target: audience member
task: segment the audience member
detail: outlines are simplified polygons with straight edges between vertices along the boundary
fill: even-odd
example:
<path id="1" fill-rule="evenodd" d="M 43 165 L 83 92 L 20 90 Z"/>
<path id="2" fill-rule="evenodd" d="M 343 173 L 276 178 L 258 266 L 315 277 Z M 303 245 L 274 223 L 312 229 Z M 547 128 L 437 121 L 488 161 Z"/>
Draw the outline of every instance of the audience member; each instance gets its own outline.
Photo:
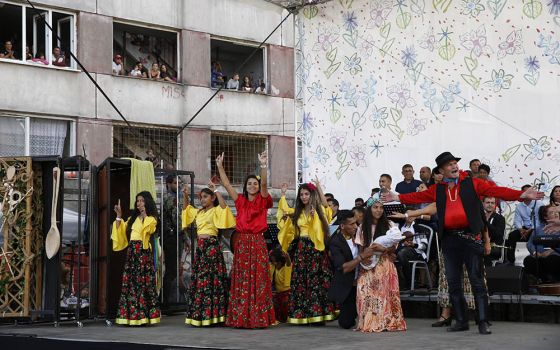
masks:
<path id="1" fill-rule="evenodd" d="M 355 199 L 355 207 L 360 207 L 364 206 L 365 203 L 363 198 L 360 197 Z"/>
<path id="2" fill-rule="evenodd" d="M 150 71 L 149 72 L 149 78 L 153 80 L 159 80 L 160 78 L 160 71 L 158 63 L 154 62 L 151 67 Z"/>
<path id="3" fill-rule="evenodd" d="M 417 229 L 413 220 L 407 220 L 401 228 L 401 232 L 407 237 L 401 244 L 397 252 L 398 261 L 400 262 L 398 270 L 400 273 L 401 281 L 405 283 L 400 284 L 401 290 L 408 290 L 411 285 L 412 279 L 412 264 L 409 262 L 415 260 L 426 261 L 428 244 L 428 237 L 425 235 L 416 235 Z"/>
<path id="4" fill-rule="evenodd" d="M 152 162 L 155 168 L 159 167 L 159 160 L 157 156 L 155 154 L 153 150 L 151 148 L 147 150 L 147 155 L 145 159 L 144 160 Z"/>
<path id="5" fill-rule="evenodd" d="M 470 170 L 467 170 L 467 174 L 468 172 L 471 177 L 477 177 L 478 175 L 478 170 L 481 163 L 479 159 L 473 159 L 469 162 L 469 166 Z"/>
<path id="6" fill-rule="evenodd" d="M 65 57 L 62 53 L 60 47 L 56 47 L 53 49 L 52 60 L 52 65 L 62 67 L 66 67 L 66 61 Z"/>
<path id="7" fill-rule="evenodd" d="M 266 86 L 264 82 L 261 82 L 259 86 L 255 89 L 255 93 L 260 94 L 265 94 L 267 93 L 266 88 Z"/>
<path id="8" fill-rule="evenodd" d="M 122 57 L 120 54 L 116 54 L 118 55 L 115 55 L 112 63 L 112 74 L 115 75 L 125 75 L 125 73 L 122 61 Z"/>
<path id="9" fill-rule="evenodd" d="M 558 186 L 554 186 L 550 194 L 550 198 L 549 205 L 554 206 L 560 206 L 560 185 L 556 185 Z"/>
<path id="10" fill-rule="evenodd" d="M 483 207 L 485 215 L 488 232 L 491 244 L 499 245 L 503 245 L 504 241 L 505 227 L 505 218 L 496 212 L 497 205 L 496 198 L 492 197 L 483 197 Z M 484 257 L 485 263 L 487 265 L 491 265 L 492 260 L 499 260 L 501 257 L 502 248 L 492 247 L 490 254 Z"/>
<path id="11" fill-rule="evenodd" d="M 243 81 L 241 87 L 241 91 L 247 92 L 251 92 L 253 90 L 250 78 L 249 76 L 244 76 Z"/>
<path id="12" fill-rule="evenodd" d="M 30 46 L 26 46 L 26 53 L 25 60 L 27 61 L 31 61 L 33 58 L 32 52 L 31 51 L 29 47 Z"/>
<path id="13" fill-rule="evenodd" d="M 239 88 L 239 75 L 238 73 L 234 73 L 233 77 L 228 81 L 227 86 L 226 88 L 229 89 L 234 90 L 238 90 Z"/>
<path id="14" fill-rule="evenodd" d="M 509 233 L 508 237 L 505 244 L 509 249 L 507 251 L 507 259 L 512 265 L 515 261 L 515 250 L 517 242 L 521 241 L 523 242 L 527 242 L 534 228 L 531 213 L 534 207 L 534 212 L 536 224 L 538 226 L 538 218 L 536 217 L 539 210 L 542 205 L 542 201 L 526 200 L 518 203 L 515 210 L 514 221 L 514 226 L 515 230 Z M 527 184 L 522 187 L 522 191 L 526 190 L 531 186 Z"/>
<path id="15" fill-rule="evenodd" d="M 223 86 L 224 82 L 224 77 L 222 72 L 222 68 L 220 63 L 214 60 L 211 64 L 211 86 L 214 88 Z"/>
<path id="16" fill-rule="evenodd" d="M 431 178 L 428 184 L 430 186 L 441 182 L 442 180 L 443 182 L 443 176 L 440 172 L 439 168 L 438 167 L 434 167 L 436 168 L 433 168 L 431 174 Z"/>
<path id="17" fill-rule="evenodd" d="M 552 248 L 534 244 L 534 239 L 538 237 L 542 237 L 546 235 L 556 235 L 560 240 L 560 230 L 550 233 L 545 233 L 542 228 L 550 222 L 560 220 L 560 215 L 557 209 L 550 205 L 546 205 L 539 208 L 538 214 L 540 223 L 535 230 L 534 234 L 532 234 L 527 244 L 530 255 L 525 258 L 523 263 L 527 272 L 538 277 L 543 283 L 551 283 L 560 281 L 560 247 Z"/>
<path id="18" fill-rule="evenodd" d="M 362 224 L 366 209 L 365 210 L 365 206 L 357 206 L 352 209 L 352 213 L 353 212 L 355 218 L 358 225 L 359 226 Z"/>
<path id="19" fill-rule="evenodd" d="M 333 194 L 331 193 L 325 193 L 324 195 L 327 200 L 329 199 L 333 199 L 335 198 Z"/>
<path id="20" fill-rule="evenodd" d="M 421 182 L 420 180 L 414 179 L 414 171 L 413 166 L 409 164 L 405 164 L 402 168 L 402 175 L 404 176 L 404 180 L 396 185 L 396 191 L 400 194 L 412 193 L 417 191 L 417 189 Z"/>
<path id="21" fill-rule="evenodd" d="M 47 61 L 44 53 L 42 52 L 38 52 L 35 57 L 35 58 L 32 59 L 32 62 L 36 64 L 41 64 L 48 65 L 48 61 Z"/>
<path id="22" fill-rule="evenodd" d="M 485 164 L 480 164 L 478 168 L 478 178 L 482 179 L 486 181 L 495 186 L 496 186 L 495 182 L 490 179 L 489 175 L 491 170 L 490 169 L 489 165 Z"/>
<path id="23" fill-rule="evenodd" d="M 142 74 L 141 75 L 142 78 L 148 78 L 149 76 L 149 72 L 147 68 L 145 67 L 144 66 L 142 62 L 138 62 L 135 64 L 139 65 L 139 68 Z"/>
<path id="24" fill-rule="evenodd" d="M 160 67 L 160 79 L 163 81 L 173 82 L 175 81 L 171 75 L 168 70 L 167 65 L 163 64 Z"/>
<path id="25" fill-rule="evenodd" d="M 4 46 L 2 50 L 0 50 L 0 58 L 9 59 L 17 59 L 17 55 L 16 51 L 13 50 L 13 44 L 11 40 L 8 40 L 4 42 Z"/>
<path id="26" fill-rule="evenodd" d="M 141 78 L 142 76 L 142 72 L 140 68 L 141 64 L 140 62 L 137 62 L 135 65 L 133 70 L 131 70 L 130 75 L 132 77 L 136 77 Z"/>
<path id="27" fill-rule="evenodd" d="M 371 197 L 372 197 L 378 193 L 380 192 L 380 188 L 372 188 L 371 193 Z"/>
<path id="28" fill-rule="evenodd" d="M 431 178 L 431 169 L 427 166 L 423 166 L 420 170 L 419 177 L 420 175 L 420 180 L 425 183 L 429 183 L 429 182 Z"/>
<path id="29" fill-rule="evenodd" d="M 381 192 L 381 189 L 391 190 L 392 182 L 392 177 L 388 174 L 384 174 L 380 175 L 379 184 L 380 190 Z"/>
<path id="30" fill-rule="evenodd" d="M 338 221 L 339 205 L 339 201 L 334 198 L 330 198 L 332 199 L 327 198 L 327 202 L 332 211 L 332 219 L 329 225 L 339 225 Z"/>

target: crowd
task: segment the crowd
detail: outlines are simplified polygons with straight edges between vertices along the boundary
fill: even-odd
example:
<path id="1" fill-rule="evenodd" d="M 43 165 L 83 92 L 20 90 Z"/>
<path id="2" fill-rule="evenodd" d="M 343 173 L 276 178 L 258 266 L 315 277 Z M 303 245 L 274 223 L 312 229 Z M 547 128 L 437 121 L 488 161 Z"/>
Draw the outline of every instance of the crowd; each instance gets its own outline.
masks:
<path id="1" fill-rule="evenodd" d="M 136 78 L 140 78 L 160 81 L 177 82 L 176 77 L 173 76 L 167 65 L 163 63 L 153 62 L 150 69 L 146 68 L 140 60 L 136 62 L 131 70 L 127 72 L 124 66 L 122 57 L 120 54 L 116 54 L 113 59 L 112 66 L 112 75 L 128 76 Z"/>
<path id="2" fill-rule="evenodd" d="M 226 75 L 222 72 L 222 68 L 220 63 L 214 60 L 211 64 L 211 86 L 214 88 L 223 87 L 229 90 L 233 90 L 245 92 L 249 92 L 259 94 L 267 94 L 266 85 L 262 80 L 257 83 L 252 81 L 251 77 L 245 75 L 240 83 L 240 77 L 238 73 L 234 72 L 229 80 L 228 80 Z"/>
<path id="3" fill-rule="evenodd" d="M 260 154 L 261 173 L 246 177 L 242 193 L 238 193 L 230 183 L 223 167 L 223 153 L 216 160 L 221 183 L 236 205 L 236 216 L 231 212 L 216 184 L 211 182 L 199 194 L 200 208 L 195 208 L 190 201 L 187 188 L 183 192 L 182 228 L 195 222 L 197 230 L 197 240 L 190 278 L 188 282 L 186 324 L 204 326 L 222 323 L 235 328 L 265 328 L 280 321 L 292 324 L 320 324 L 337 319 L 341 328 L 354 328 L 363 332 L 403 331 L 407 328 L 401 307 L 400 291 L 415 284 L 411 262 L 436 261 L 435 267 L 418 279 L 431 283 L 430 274 L 439 274 L 438 299 L 443 312 L 433 327 L 451 325 L 452 311 L 456 322 L 448 331 L 463 331 L 469 329 L 467 309 L 476 309 L 478 328 L 481 334 L 490 334 L 487 309 L 488 295 L 484 273 L 483 254 L 488 265 L 501 260 L 505 247 L 514 247 L 519 240 L 526 239 L 531 253 L 525 260 L 526 269 L 535 273 L 538 265 L 539 279 L 546 282 L 559 280 L 558 261 L 560 250 L 535 245 L 532 240 L 540 235 L 560 233 L 559 204 L 560 186 L 553 188 L 548 205 L 540 204 L 544 194 L 532 188 L 516 190 L 498 186 L 488 178 L 490 168 L 476 160 L 471 161 L 469 171 L 460 171 L 458 164 L 459 159 L 446 151 L 436 158 L 436 168 L 422 167 L 418 181 L 411 164 L 402 166 L 403 180 L 392 190 L 392 176 L 381 174 L 378 188 L 373 188 L 367 201 L 357 197 L 353 210 L 340 210 L 339 203 L 332 194 L 324 193 L 318 180 L 300 185 L 293 206 L 289 205 L 285 196 L 288 186 L 284 184 L 277 212 L 278 242 L 269 252 L 262 234 L 267 230 L 266 211 L 273 206 L 267 187 L 268 167 L 266 153 Z M 160 322 L 159 309 L 155 296 L 154 271 L 152 267 L 149 238 L 155 231 L 155 205 L 149 193 L 144 192 L 137 195 L 137 209 L 127 221 L 122 220 L 120 205 L 115 206 L 116 218 L 112 236 L 115 249 L 128 249 L 117 323 L 132 325 Z M 519 234 L 505 237 L 505 219 L 497 211 L 497 200 L 519 200 Z M 228 275 L 218 237 L 219 230 L 236 227 L 232 242 L 233 266 Z M 539 219 L 527 220 L 525 207 L 536 209 Z M 170 201 L 176 200 L 177 186 L 171 178 L 167 187 L 173 189 Z M 170 240 L 173 249 L 178 244 Z"/>
<path id="4" fill-rule="evenodd" d="M 52 65 L 60 67 L 70 67 L 70 57 L 64 54 L 60 47 L 57 46 L 52 49 L 52 55 L 50 61 Z M 18 52 L 14 49 L 14 45 L 11 40 L 7 40 L 3 42 L 3 47 L 0 51 L 0 58 L 7 59 L 17 60 L 21 60 L 21 57 Z M 43 51 L 37 51 L 34 56 L 28 45 L 26 46 L 25 61 L 29 63 L 37 64 L 42 65 L 49 65 L 49 61 L 47 60 Z"/>

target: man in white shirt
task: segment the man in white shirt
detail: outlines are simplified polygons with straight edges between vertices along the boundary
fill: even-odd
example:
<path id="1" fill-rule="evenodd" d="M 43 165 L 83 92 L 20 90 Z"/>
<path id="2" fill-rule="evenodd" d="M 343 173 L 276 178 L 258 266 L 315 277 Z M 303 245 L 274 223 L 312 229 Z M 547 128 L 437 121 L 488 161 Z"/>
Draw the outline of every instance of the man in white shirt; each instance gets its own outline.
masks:
<path id="1" fill-rule="evenodd" d="M 112 63 L 112 74 L 115 75 L 124 75 L 124 70 L 122 62 L 122 56 L 118 54 L 114 56 L 114 59 Z"/>
<path id="2" fill-rule="evenodd" d="M 238 73 L 234 73 L 233 77 L 228 81 L 226 89 L 238 90 L 239 88 L 239 75 Z"/>

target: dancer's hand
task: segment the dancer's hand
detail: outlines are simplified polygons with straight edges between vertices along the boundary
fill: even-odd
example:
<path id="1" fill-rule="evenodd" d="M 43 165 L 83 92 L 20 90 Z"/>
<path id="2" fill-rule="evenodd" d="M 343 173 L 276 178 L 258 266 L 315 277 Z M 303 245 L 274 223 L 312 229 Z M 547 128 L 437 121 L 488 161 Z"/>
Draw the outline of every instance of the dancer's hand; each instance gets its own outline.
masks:
<path id="1" fill-rule="evenodd" d="M 527 199 L 536 200 L 540 200 L 544 198 L 544 192 L 537 191 L 534 187 L 531 187 L 521 194 L 520 199 Z"/>
<path id="2" fill-rule="evenodd" d="M 382 191 L 381 195 L 380 193 L 380 198 L 383 203 L 391 202 L 395 201 L 399 201 L 399 197 L 398 194 L 395 194 L 390 191 Z"/>
<path id="3" fill-rule="evenodd" d="M 224 152 L 221 153 L 221 154 L 216 157 L 216 164 L 218 167 L 222 167 L 223 166 Z"/>
<path id="4" fill-rule="evenodd" d="M 321 183 L 320 185 L 320 181 L 317 175 L 316 175 L 314 179 L 313 179 L 310 181 L 316 185 L 316 187 L 320 187 Z"/>
<path id="5" fill-rule="evenodd" d="M 267 165 L 268 159 L 268 155 L 266 150 L 259 154 L 258 155 L 258 159 L 260 163 L 261 167 L 266 167 Z"/>
<path id="6" fill-rule="evenodd" d="M 114 206 L 114 210 L 116 214 L 117 218 L 122 218 L 122 212 L 121 208 L 120 199 L 118 199 L 118 203 Z"/>
<path id="7" fill-rule="evenodd" d="M 210 180 L 207 185 L 209 189 L 213 192 L 215 192 L 217 188 L 216 184 L 214 183 Z"/>
<path id="8" fill-rule="evenodd" d="M 184 209 L 190 202 L 189 189 L 187 185 L 185 185 L 186 186 L 183 186 L 182 191 L 184 198 L 183 196 Z"/>

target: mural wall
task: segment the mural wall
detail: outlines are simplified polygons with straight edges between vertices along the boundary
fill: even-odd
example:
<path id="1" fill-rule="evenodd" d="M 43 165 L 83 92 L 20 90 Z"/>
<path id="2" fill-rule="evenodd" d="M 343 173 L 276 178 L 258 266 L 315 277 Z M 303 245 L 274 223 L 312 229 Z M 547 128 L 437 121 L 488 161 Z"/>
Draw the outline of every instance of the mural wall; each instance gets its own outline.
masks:
<path id="1" fill-rule="evenodd" d="M 560 0 L 334 0 L 324 4 L 306 7 L 300 12 L 296 20 L 298 136 L 302 144 L 300 168 L 304 181 L 318 176 L 329 192 L 333 192 L 344 207 L 351 207 L 355 197 L 368 197 L 372 187 L 377 187 L 379 175 L 386 172 L 393 176 L 393 187 L 402 180 L 401 165 L 411 163 L 415 168 L 417 177 L 420 166 L 435 166 L 434 158 L 446 149 L 464 160 L 459 164 L 467 170 L 469 159 L 478 158 L 491 167 L 491 177 L 500 185 L 519 187 L 526 183 L 545 183 L 544 190 L 549 191 L 560 179 Z"/>

